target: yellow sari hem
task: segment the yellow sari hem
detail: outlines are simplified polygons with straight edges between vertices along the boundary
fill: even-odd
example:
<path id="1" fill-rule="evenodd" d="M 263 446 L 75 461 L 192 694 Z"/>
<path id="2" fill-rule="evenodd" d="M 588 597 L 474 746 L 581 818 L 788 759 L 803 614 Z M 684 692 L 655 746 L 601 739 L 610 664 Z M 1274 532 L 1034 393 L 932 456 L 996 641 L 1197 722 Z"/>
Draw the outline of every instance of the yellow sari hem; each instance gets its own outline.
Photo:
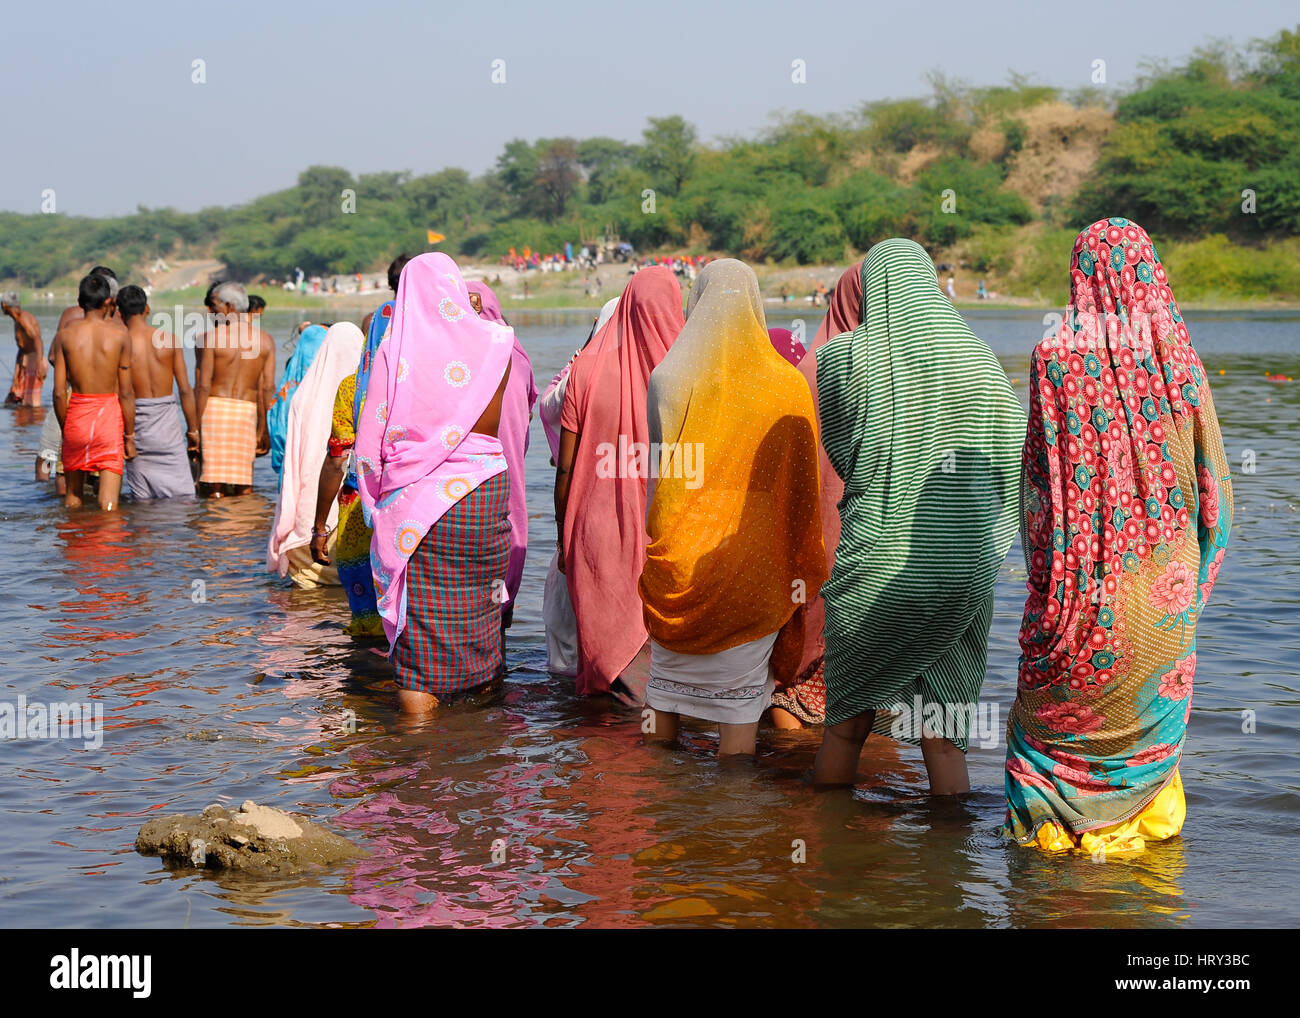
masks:
<path id="1" fill-rule="evenodd" d="M 1147 843 L 1166 840 L 1179 834 L 1185 821 L 1186 805 L 1180 773 L 1176 770 L 1170 780 L 1147 807 L 1133 817 L 1121 823 L 1078 834 L 1069 831 L 1056 821 L 1048 821 L 1039 828 L 1033 840 L 1026 842 L 1027 846 L 1050 852 L 1077 852 L 1099 857 L 1135 855 L 1145 851 Z"/>

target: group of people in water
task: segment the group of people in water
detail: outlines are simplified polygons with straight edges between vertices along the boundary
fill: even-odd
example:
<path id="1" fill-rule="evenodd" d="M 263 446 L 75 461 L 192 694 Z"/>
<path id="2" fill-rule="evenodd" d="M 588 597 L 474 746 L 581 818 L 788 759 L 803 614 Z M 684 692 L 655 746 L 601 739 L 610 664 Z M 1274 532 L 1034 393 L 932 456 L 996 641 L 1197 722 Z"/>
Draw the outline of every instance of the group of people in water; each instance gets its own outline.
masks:
<path id="1" fill-rule="evenodd" d="M 142 496 L 193 491 L 186 448 L 200 457 L 199 494 L 231 495 L 250 490 L 254 457 L 270 451 L 280 488 L 266 565 L 300 586 L 342 585 L 350 606 L 349 634 L 387 644 L 403 710 L 422 714 L 504 678 L 504 648 L 529 542 L 524 464 L 531 418 L 539 414 L 554 467 L 555 542 L 542 599 L 550 672 L 573 677 L 578 695 L 607 695 L 637 709 L 648 741 L 673 742 L 683 716 L 719 725 L 718 754 L 754 754 L 761 717 L 781 727 L 824 726 L 811 781 L 820 788 L 853 785 L 865 739 L 874 731 L 920 746 L 933 795 L 969 791 L 965 752 L 985 673 L 996 575 L 1018 531 L 1028 574 L 1016 698 L 1007 730 L 1006 835 L 1048 851 L 1132 852 L 1179 832 L 1186 812 L 1178 767 L 1190 714 L 1198 621 L 1220 569 L 1232 522 L 1232 485 L 1207 379 L 1152 241 L 1136 223 L 1109 217 L 1079 232 L 1070 258 L 1070 299 L 1060 327 L 1032 350 L 1028 416 L 999 363 L 942 292 L 929 254 L 910 239 L 883 239 L 839 279 L 812 345 L 767 324 L 756 274 L 734 258 L 709 261 L 683 299 L 677 274 L 661 265 L 640 269 L 601 311 L 585 343 L 539 394 L 530 361 L 493 293 L 440 252 L 396 259 L 388 273 L 394 295 L 361 322 L 304 327 L 276 393 L 273 344 L 251 319 L 242 285 L 217 285 L 191 388 L 177 343 L 143 322 L 148 304 L 93 272 L 80 283 L 81 319 L 59 325 L 54 385 L 70 505 L 79 499 L 84 470 L 99 469 L 99 504 L 115 505 L 123 459 L 153 457 Z M 154 452 L 162 423 L 144 424 L 151 399 L 171 415 L 170 460 Z"/>

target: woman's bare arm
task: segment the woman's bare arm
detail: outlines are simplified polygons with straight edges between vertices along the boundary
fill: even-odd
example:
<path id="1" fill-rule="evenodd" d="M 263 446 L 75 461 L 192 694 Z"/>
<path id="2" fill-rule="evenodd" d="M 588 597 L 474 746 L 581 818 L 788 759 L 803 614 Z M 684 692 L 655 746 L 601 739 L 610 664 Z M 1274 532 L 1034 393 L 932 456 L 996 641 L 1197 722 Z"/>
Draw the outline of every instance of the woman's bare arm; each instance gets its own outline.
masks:
<path id="1" fill-rule="evenodd" d="M 568 499 L 572 473 L 572 468 L 579 436 L 574 432 L 563 429 L 561 434 L 554 491 L 554 507 L 557 530 L 557 546 L 560 550 L 557 567 L 562 574 L 565 570 L 565 557 L 563 543 Z"/>

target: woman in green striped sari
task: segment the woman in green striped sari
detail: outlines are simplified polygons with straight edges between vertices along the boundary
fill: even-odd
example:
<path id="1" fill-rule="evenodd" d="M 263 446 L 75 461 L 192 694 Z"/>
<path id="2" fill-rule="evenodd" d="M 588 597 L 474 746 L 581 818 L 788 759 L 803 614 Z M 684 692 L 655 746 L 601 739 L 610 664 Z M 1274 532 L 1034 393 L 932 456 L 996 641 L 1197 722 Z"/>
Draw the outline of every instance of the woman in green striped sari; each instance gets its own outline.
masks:
<path id="1" fill-rule="evenodd" d="M 994 580 L 1017 527 L 1020 456 L 1027 417 L 994 354 L 972 332 L 938 287 L 932 260 L 916 242 L 894 238 L 871 247 L 864 264 L 864 314 L 861 326 L 828 342 L 818 354 L 817 381 L 823 446 L 845 489 L 839 507 L 842 532 L 831 577 L 824 587 L 827 703 L 825 732 L 814 770 L 815 784 L 838 787 L 854 783 L 861 747 L 872 730 L 921 746 L 933 794 L 953 794 L 969 790 L 965 759 L 971 718 L 984 676 Z"/>

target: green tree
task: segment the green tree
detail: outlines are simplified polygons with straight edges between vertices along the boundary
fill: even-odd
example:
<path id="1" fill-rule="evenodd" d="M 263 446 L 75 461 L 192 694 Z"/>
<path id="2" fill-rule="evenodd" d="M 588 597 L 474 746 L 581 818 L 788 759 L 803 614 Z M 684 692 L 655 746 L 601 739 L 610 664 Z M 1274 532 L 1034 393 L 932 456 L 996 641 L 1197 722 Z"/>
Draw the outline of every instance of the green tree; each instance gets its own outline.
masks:
<path id="1" fill-rule="evenodd" d="M 529 191 L 537 174 L 538 154 L 534 146 L 523 139 L 514 139 L 507 143 L 496 163 L 496 175 L 504 191 L 509 197 L 517 209 L 521 209 L 526 205 Z"/>
<path id="2" fill-rule="evenodd" d="M 650 175 L 657 186 L 668 189 L 672 195 L 679 193 L 694 165 L 698 139 L 696 129 L 679 115 L 648 119 L 648 125 L 643 132 L 643 144 L 641 150 L 641 165 Z"/>
<path id="3" fill-rule="evenodd" d="M 343 189 L 355 189 L 355 183 L 350 172 L 342 168 L 316 165 L 308 168 L 300 173 L 297 186 L 300 208 L 299 213 L 303 221 L 309 223 L 319 223 L 342 214 Z"/>
<path id="4" fill-rule="evenodd" d="M 452 229 L 467 230 L 474 217 L 482 211 L 482 199 L 468 173 L 462 169 L 454 168 L 415 178 L 406 184 L 404 192 L 412 205 L 414 214 L 424 228 L 438 228 L 445 232 Z"/>
<path id="5" fill-rule="evenodd" d="M 598 137 L 582 140 L 577 146 L 577 160 L 586 176 L 588 201 L 595 205 L 602 204 L 612 196 L 615 179 L 619 172 L 634 165 L 639 153 L 638 147 L 611 138 Z"/>
<path id="6" fill-rule="evenodd" d="M 528 209 L 551 223 L 565 216 L 575 195 L 581 176 L 578 160 L 577 143 L 571 138 L 543 140 L 536 145 L 537 158 L 533 179 L 526 193 Z"/>
<path id="7" fill-rule="evenodd" d="M 788 197 L 774 204 L 770 211 L 768 242 L 768 255 L 783 261 L 793 260 L 801 264 L 832 262 L 840 261 L 845 253 L 846 236 L 842 225 L 833 211 L 826 207 L 813 191 Z"/>

